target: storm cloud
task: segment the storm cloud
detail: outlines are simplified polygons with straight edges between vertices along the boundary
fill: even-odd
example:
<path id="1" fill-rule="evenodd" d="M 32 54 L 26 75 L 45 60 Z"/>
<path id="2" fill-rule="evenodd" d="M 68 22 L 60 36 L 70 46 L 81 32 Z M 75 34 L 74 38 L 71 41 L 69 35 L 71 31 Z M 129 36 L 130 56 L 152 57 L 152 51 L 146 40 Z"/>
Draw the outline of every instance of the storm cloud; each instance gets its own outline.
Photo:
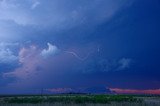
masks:
<path id="1" fill-rule="evenodd" d="M 18 93 L 17 88 L 22 89 L 21 94 L 25 91 L 35 89 L 33 90 L 44 88 L 44 89 L 55 88 L 77 88 L 101 85 L 109 86 L 113 88 L 140 89 L 160 89 L 159 82 L 160 82 L 159 75 L 159 62 L 160 58 L 159 37 L 160 18 L 159 13 L 160 8 L 158 0 L 153 1 L 125 0 L 69 0 L 71 1 L 63 0 L 0 0 L 0 87 L 0 93 L 3 92 Z"/>

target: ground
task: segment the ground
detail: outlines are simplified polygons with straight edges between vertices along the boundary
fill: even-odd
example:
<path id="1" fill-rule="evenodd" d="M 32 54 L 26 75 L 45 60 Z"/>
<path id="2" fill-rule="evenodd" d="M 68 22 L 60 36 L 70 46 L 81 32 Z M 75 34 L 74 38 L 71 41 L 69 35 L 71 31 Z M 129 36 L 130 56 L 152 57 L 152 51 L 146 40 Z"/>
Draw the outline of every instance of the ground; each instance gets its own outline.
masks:
<path id="1" fill-rule="evenodd" d="M 90 95 L 78 94 L 74 95 L 69 94 L 65 95 L 64 94 L 60 95 L 23 95 L 5 96 L 0 96 L 0 106 L 160 106 L 160 96 L 153 96 L 135 95 Z"/>

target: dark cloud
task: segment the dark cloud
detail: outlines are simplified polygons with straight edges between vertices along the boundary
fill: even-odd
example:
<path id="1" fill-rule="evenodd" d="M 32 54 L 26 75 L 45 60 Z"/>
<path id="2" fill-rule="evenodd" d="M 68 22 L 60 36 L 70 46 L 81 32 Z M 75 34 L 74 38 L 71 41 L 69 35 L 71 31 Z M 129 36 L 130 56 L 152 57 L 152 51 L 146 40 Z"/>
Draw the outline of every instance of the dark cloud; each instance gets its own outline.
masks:
<path id="1" fill-rule="evenodd" d="M 153 1 L 125 0 L 75 0 L 68 1 L 64 0 L 45 0 L 47 1 L 39 0 L 1 0 L 0 3 L 0 75 L 1 83 L 3 91 L 10 92 L 16 92 L 16 89 L 23 89 L 56 88 L 65 88 L 87 86 L 92 86 L 101 84 L 106 85 L 108 84 L 116 88 L 131 87 L 146 88 L 152 85 L 154 89 L 159 87 L 159 62 L 160 58 L 159 37 L 160 18 L 159 13 L 160 8 L 158 4 L 158 0 Z M 8 88 L 14 88 L 11 90 Z"/>

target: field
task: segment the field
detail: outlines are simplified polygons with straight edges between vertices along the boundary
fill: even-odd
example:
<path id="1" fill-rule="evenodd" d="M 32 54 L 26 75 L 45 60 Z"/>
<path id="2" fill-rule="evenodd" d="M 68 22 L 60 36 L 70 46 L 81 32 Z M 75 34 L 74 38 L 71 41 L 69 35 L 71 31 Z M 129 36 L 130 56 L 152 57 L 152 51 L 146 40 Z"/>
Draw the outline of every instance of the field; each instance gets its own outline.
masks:
<path id="1" fill-rule="evenodd" d="M 36 95 L 28 96 L 30 95 L 22 96 L 0 96 L 0 106 L 160 106 L 160 97 L 158 96 L 141 96 L 123 95 L 82 95 L 78 94 L 80 95 L 48 95 L 42 96 Z"/>

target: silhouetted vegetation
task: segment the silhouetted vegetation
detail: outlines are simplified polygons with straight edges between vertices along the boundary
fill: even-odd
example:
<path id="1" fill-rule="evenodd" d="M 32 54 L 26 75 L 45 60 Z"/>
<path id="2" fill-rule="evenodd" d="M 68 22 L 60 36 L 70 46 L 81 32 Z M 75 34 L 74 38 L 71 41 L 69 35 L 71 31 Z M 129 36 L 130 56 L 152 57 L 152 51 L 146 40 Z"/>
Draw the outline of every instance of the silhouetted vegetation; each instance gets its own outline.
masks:
<path id="1" fill-rule="evenodd" d="M 3 102 L 6 103 L 16 103 L 20 104 L 25 103 L 30 103 L 34 104 L 41 103 L 65 103 L 63 104 L 72 103 L 79 103 L 77 104 L 84 103 L 99 103 L 104 104 L 114 102 L 141 102 L 141 100 L 133 97 L 134 96 L 118 95 L 61 95 L 59 96 L 37 96 L 21 97 L 7 97 L 3 98 Z"/>
<path id="2" fill-rule="evenodd" d="M 160 106 L 160 97 L 148 96 L 144 96 L 126 95 L 95 95 L 77 94 L 64 94 L 60 95 L 44 95 L 42 96 L 38 95 L 14 96 L 1 96 L 0 99 L 0 106 L 84 106 L 82 105 L 89 106 L 95 105 L 93 106 Z"/>

